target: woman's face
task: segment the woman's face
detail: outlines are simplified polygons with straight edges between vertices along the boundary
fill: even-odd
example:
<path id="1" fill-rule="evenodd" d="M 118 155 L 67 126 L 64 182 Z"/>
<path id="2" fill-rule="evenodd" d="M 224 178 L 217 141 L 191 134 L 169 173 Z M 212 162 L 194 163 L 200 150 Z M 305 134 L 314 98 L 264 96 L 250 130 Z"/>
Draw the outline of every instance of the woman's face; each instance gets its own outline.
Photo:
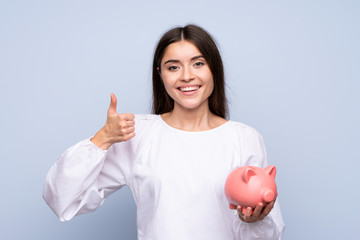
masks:
<path id="1" fill-rule="evenodd" d="M 208 99 L 214 88 L 213 77 L 210 69 L 205 59 L 195 45 L 189 41 L 183 40 L 185 41 L 176 42 L 169 45 L 166 49 L 162 58 L 160 75 L 166 90 L 169 95 L 174 101 L 174 110 L 181 108 L 186 110 L 209 109 L 208 103 Z"/>

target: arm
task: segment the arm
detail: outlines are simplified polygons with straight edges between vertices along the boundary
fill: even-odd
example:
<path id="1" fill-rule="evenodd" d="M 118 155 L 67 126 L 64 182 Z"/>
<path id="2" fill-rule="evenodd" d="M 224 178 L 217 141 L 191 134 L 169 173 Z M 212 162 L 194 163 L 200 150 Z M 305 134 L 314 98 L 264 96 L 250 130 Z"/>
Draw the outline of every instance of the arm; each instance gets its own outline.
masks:
<path id="1" fill-rule="evenodd" d="M 120 143 L 110 147 L 115 143 L 127 141 L 135 135 L 134 128 L 133 114 L 116 114 L 116 97 L 112 93 L 111 101 L 105 126 L 90 140 L 89 139 L 82 141 L 66 150 L 57 160 L 50 170 L 47 176 L 43 194 L 44 199 L 57 216 L 63 221 L 69 220 L 76 215 L 93 211 L 101 205 L 107 196 L 121 187 L 126 184 L 126 178 L 131 161 L 131 146 L 127 143 Z"/>
<path id="2" fill-rule="evenodd" d="M 246 209 L 245 213 L 242 212 L 242 208 L 238 206 L 237 213 L 237 221 L 236 227 L 241 239 L 251 240 L 252 239 L 266 239 L 277 240 L 282 239 L 284 229 L 284 225 L 278 200 L 264 205 L 261 204 L 257 205 L 253 212 L 251 208 Z M 242 158 L 246 161 L 242 161 L 242 165 L 251 165 L 263 168 L 267 166 L 266 152 L 262 137 L 256 130 L 250 129 L 245 138 L 243 148 L 243 153 Z"/>
<path id="3" fill-rule="evenodd" d="M 98 148 L 88 140 L 84 140 L 66 150 L 57 160 L 48 173 L 43 193 L 43 198 L 49 206 L 59 218 L 62 221 L 67 221 L 79 214 L 93 211 L 102 204 L 104 197 L 104 192 L 99 189 L 96 181 L 104 164 L 107 153 Z"/>

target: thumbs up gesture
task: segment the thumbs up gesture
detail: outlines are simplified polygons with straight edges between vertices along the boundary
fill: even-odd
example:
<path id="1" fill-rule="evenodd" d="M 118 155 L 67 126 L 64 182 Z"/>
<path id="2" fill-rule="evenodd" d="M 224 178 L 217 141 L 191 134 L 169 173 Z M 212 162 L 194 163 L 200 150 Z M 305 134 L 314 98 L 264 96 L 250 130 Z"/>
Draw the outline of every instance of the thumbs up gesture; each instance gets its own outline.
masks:
<path id="1" fill-rule="evenodd" d="M 99 130 L 96 134 L 91 140 L 93 143 L 103 150 L 107 150 L 113 144 L 119 142 L 126 141 L 130 139 L 135 136 L 135 127 L 134 129 L 135 123 L 134 119 L 135 115 L 130 113 L 122 114 L 117 113 L 117 100 L 115 95 L 111 93 L 111 100 L 109 108 L 107 114 L 107 120 L 103 128 Z"/>

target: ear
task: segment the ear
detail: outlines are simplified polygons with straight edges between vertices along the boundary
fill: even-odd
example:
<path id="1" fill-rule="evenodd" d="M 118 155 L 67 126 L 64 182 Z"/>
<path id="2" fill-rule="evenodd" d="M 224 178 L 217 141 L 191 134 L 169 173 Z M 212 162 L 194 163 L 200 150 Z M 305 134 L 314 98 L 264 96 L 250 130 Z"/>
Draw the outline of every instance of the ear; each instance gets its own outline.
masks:
<path id="1" fill-rule="evenodd" d="M 276 173 L 276 167 L 274 165 L 270 165 L 268 166 L 264 169 L 265 173 L 271 176 L 275 179 Z"/>
<path id="2" fill-rule="evenodd" d="M 248 183 L 251 177 L 255 175 L 256 175 L 256 171 L 252 168 L 250 167 L 246 167 L 246 168 L 242 176 L 243 181 L 246 183 Z"/>
<path id="3" fill-rule="evenodd" d="M 158 66 L 157 68 L 156 68 L 159 75 L 161 74 L 160 69 Z"/>

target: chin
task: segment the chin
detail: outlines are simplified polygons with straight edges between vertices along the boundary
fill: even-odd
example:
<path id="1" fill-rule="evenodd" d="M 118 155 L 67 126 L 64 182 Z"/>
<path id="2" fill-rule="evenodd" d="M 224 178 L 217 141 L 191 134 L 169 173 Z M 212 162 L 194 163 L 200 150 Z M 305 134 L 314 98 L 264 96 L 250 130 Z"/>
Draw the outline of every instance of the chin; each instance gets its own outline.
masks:
<path id="1" fill-rule="evenodd" d="M 180 105 L 178 106 L 182 108 L 190 111 L 202 108 L 202 105 L 205 104 L 203 105 L 207 104 L 208 107 L 208 104 L 207 103 L 190 103 L 188 102 L 186 103 L 177 104 Z"/>

